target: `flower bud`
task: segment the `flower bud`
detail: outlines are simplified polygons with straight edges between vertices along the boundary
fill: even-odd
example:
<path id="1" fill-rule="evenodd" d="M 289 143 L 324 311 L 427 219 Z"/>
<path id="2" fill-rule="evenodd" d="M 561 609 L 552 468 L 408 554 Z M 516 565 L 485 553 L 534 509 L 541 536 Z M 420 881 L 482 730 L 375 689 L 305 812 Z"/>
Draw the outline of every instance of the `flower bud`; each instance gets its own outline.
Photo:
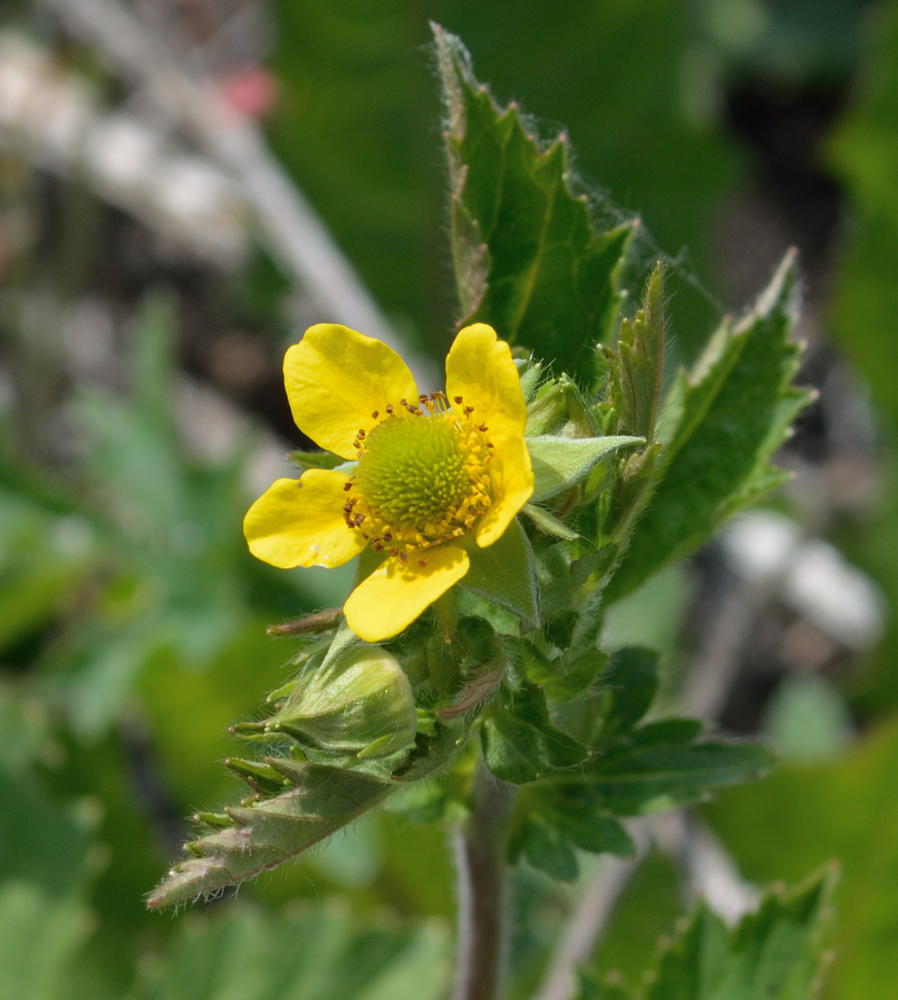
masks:
<path id="1" fill-rule="evenodd" d="M 319 749 L 356 753 L 361 758 L 386 756 L 409 747 L 414 741 L 417 729 L 417 717 L 414 697 L 409 680 L 396 659 L 382 647 L 353 645 L 341 651 L 329 662 L 300 676 L 293 691 L 279 710 L 263 723 L 265 733 L 285 733 L 301 743 Z"/>

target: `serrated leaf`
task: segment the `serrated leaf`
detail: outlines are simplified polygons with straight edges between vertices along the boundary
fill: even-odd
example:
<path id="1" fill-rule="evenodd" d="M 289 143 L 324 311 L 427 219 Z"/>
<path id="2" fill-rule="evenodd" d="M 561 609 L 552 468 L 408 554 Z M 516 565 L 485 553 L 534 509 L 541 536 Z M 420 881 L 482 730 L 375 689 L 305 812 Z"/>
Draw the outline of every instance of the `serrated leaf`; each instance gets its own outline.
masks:
<path id="1" fill-rule="evenodd" d="M 693 737 L 696 730 L 683 727 L 680 732 L 668 729 L 668 739 L 656 738 L 611 750 L 599 760 L 584 767 L 583 774 L 589 787 L 600 799 L 602 805 L 614 814 L 626 816 L 644 814 L 701 800 L 712 788 L 739 783 L 762 774 L 772 766 L 775 757 L 767 748 L 755 745 L 712 741 L 697 743 L 680 741 L 677 737 Z M 662 736 L 663 731 L 650 737 Z"/>
<path id="2" fill-rule="evenodd" d="M 214 830 L 189 845 L 192 857 L 176 865 L 147 900 L 151 908 L 192 900 L 253 877 L 301 853 L 339 829 L 388 796 L 397 786 L 362 774 L 293 761 L 289 758 L 269 758 L 268 763 L 292 782 L 290 789 L 273 797 L 254 800 L 245 805 L 224 810 L 233 822 L 230 826 Z"/>
<path id="3" fill-rule="evenodd" d="M 662 566 L 696 548 L 730 516 L 780 481 L 768 460 L 785 438 L 794 415 L 811 399 L 809 393 L 789 386 L 797 367 L 800 348 L 787 339 L 796 319 L 797 277 L 794 253 L 788 254 L 752 311 L 734 327 L 726 321 L 712 340 L 687 383 L 681 382 L 682 413 L 662 460 L 652 500 L 607 591 L 606 600 L 615 600 L 630 592 Z"/>
<path id="4" fill-rule="evenodd" d="M 519 521 L 516 517 L 496 543 L 483 549 L 470 540 L 465 546 L 470 558 L 470 567 L 461 584 L 479 595 L 498 604 L 522 619 L 526 631 L 538 627 L 540 619 L 537 582 L 531 545 Z"/>
<path id="5" fill-rule="evenodd" d="M 492 325 L 507 342 L 532 348 L 540 358 L 590 382 L 595 374 L 595 344 L 606 340 L 620 310 L 617 276 L 634 229 L 630 223 L 600 234 L 593 230 L 586 198 L 573 194 L 569 180 L 569 156 L 566 139 L 561 136 L 543 149 L 526 128 L 515 106 L 500 110 L 473 74 L 470 57 L 459 39 L 434 25 L 447 122 L 446 143 L 452 189 L 452 242 L 457 284 L 464 324 L 481 321 Z"/>
<path id="6" fill-rule="evenodd" d="M 623 448 L 634 447 L 644 443 L 642 438 L 630 436 L 615 436 L 580 438 L 570 438 L 545 435 L 526 439 L 532 463 L 535 482 L 532 500 L 537 502 L 558 494 L 586 478 L 598 462 Z"/>
<path id="7" fill-rule="evenodd" d="M 834 874 L 831 867 L 807 884 L 790 892 L 772 892 L 765 897 L 757 913 L 746 916 L 732 933 L 705 903 L 700 904 L 685 930 L 659 957 L 643 1000 L 807 1000 L 817 979 L 822 957 L 821 931 L 829 916 Z"/>
<path id="8" fill-rule="evenodd" d="M 585 759 L 587 751 L 586 747 L 551 724 L 544 697 L 540 689 L 531 684 L 517 690 L 508 699 L 508 707 L 496 707 L 485 719 L 481 732 L 481 740 L 485 762 L 494 775 L 501 780 L 514 784 L 524 784 L 535 780 L 547 772 L 576 765 Z"/>

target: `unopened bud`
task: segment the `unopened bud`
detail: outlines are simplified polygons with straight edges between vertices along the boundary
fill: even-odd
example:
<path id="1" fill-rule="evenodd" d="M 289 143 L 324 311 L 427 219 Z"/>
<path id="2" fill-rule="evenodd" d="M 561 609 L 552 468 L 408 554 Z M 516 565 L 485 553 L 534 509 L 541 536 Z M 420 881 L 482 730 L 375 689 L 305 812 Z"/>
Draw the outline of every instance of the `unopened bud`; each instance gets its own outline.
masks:
<path id="1" fill-rule="evenodd" d="M 297 681 L 295 689 L 280 710 L 262 724 L 266 733 L 285 733 L 301 743 L 320 749 L 350 752 L 362 757 L 381 757 L 405 749 L 413 743 L 418 728 L 414 696 L 408 678 L 395 658 L 380 646 L 350 646 L 320 667 L 302 674 Z"/>

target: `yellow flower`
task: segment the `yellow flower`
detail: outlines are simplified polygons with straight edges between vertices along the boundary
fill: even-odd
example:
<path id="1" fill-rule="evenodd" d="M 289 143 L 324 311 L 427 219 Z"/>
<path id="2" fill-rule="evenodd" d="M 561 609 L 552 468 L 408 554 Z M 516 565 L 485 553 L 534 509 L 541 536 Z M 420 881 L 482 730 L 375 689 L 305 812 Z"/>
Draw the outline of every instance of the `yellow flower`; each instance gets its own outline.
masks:
<path id="1" fill-rule="evenodd" d="M 243 529 L 253 555 L 280 568 L 342 565 L 369 546 L 385 556 L 379 567 L 359 583 L 343 606 L 347 623 L 364 641 L 377 642 L 399 633 L 469 571 L 471 551 L 492 545 L 501 537 L 533 492 L 534 479 L 524 435 L 526 407 L 509 347 L 484 323 L 460 330 L 446 359 L 446 392 L 420 397 L 411 372 L 399 356 L 385 344 L 341 326 L 321 323 L 309 329 L 300 343 L 289 348 L 284 363 L 287 394 L 297 426 L 321 447 L 357 464 L 346 470 L 309 469 L 297 480 L 281 478 L 249 509 Z"/>

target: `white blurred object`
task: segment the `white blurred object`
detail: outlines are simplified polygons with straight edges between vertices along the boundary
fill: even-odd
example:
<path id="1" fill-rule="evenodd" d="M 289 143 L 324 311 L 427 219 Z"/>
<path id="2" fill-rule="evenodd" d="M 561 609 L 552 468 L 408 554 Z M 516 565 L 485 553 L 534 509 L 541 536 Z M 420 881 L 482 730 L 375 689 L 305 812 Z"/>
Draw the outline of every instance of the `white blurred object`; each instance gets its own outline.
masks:
<path id="1" fill-rule="evenodd" d="M 61 70 L 44 50 L 13 32 L 0 32 L 0 146 L 23 156 L 37 166 L 61 176 L 82 178 L 100 197 L 136 217 L 177 244 L 221 267 L 234 268 L 244 257 L 249 245 L 248 226 L 250 211 L 237 183 L 209 159 L 177 149 L 163 133 L 135 117 L 120 113 L 106 114 L 96 108 L 92 93 L 81 78 Z"/>
<path id="2" fill-rule="evenodd" d="M 749 583 L 764 588 L 815 626 L 848 648 L 859 651 L 873 647 L 882 638 L 886 612 L 885 600 L 876 586 L 862 571 L 848 563 L 834 546 L 820 538 L 804 539 L 798 525 L 782 515 L 767 511 L 752 511 L 737 518 L 723 534 L 722 543 L 727 560 L 735 572 Z"/>

